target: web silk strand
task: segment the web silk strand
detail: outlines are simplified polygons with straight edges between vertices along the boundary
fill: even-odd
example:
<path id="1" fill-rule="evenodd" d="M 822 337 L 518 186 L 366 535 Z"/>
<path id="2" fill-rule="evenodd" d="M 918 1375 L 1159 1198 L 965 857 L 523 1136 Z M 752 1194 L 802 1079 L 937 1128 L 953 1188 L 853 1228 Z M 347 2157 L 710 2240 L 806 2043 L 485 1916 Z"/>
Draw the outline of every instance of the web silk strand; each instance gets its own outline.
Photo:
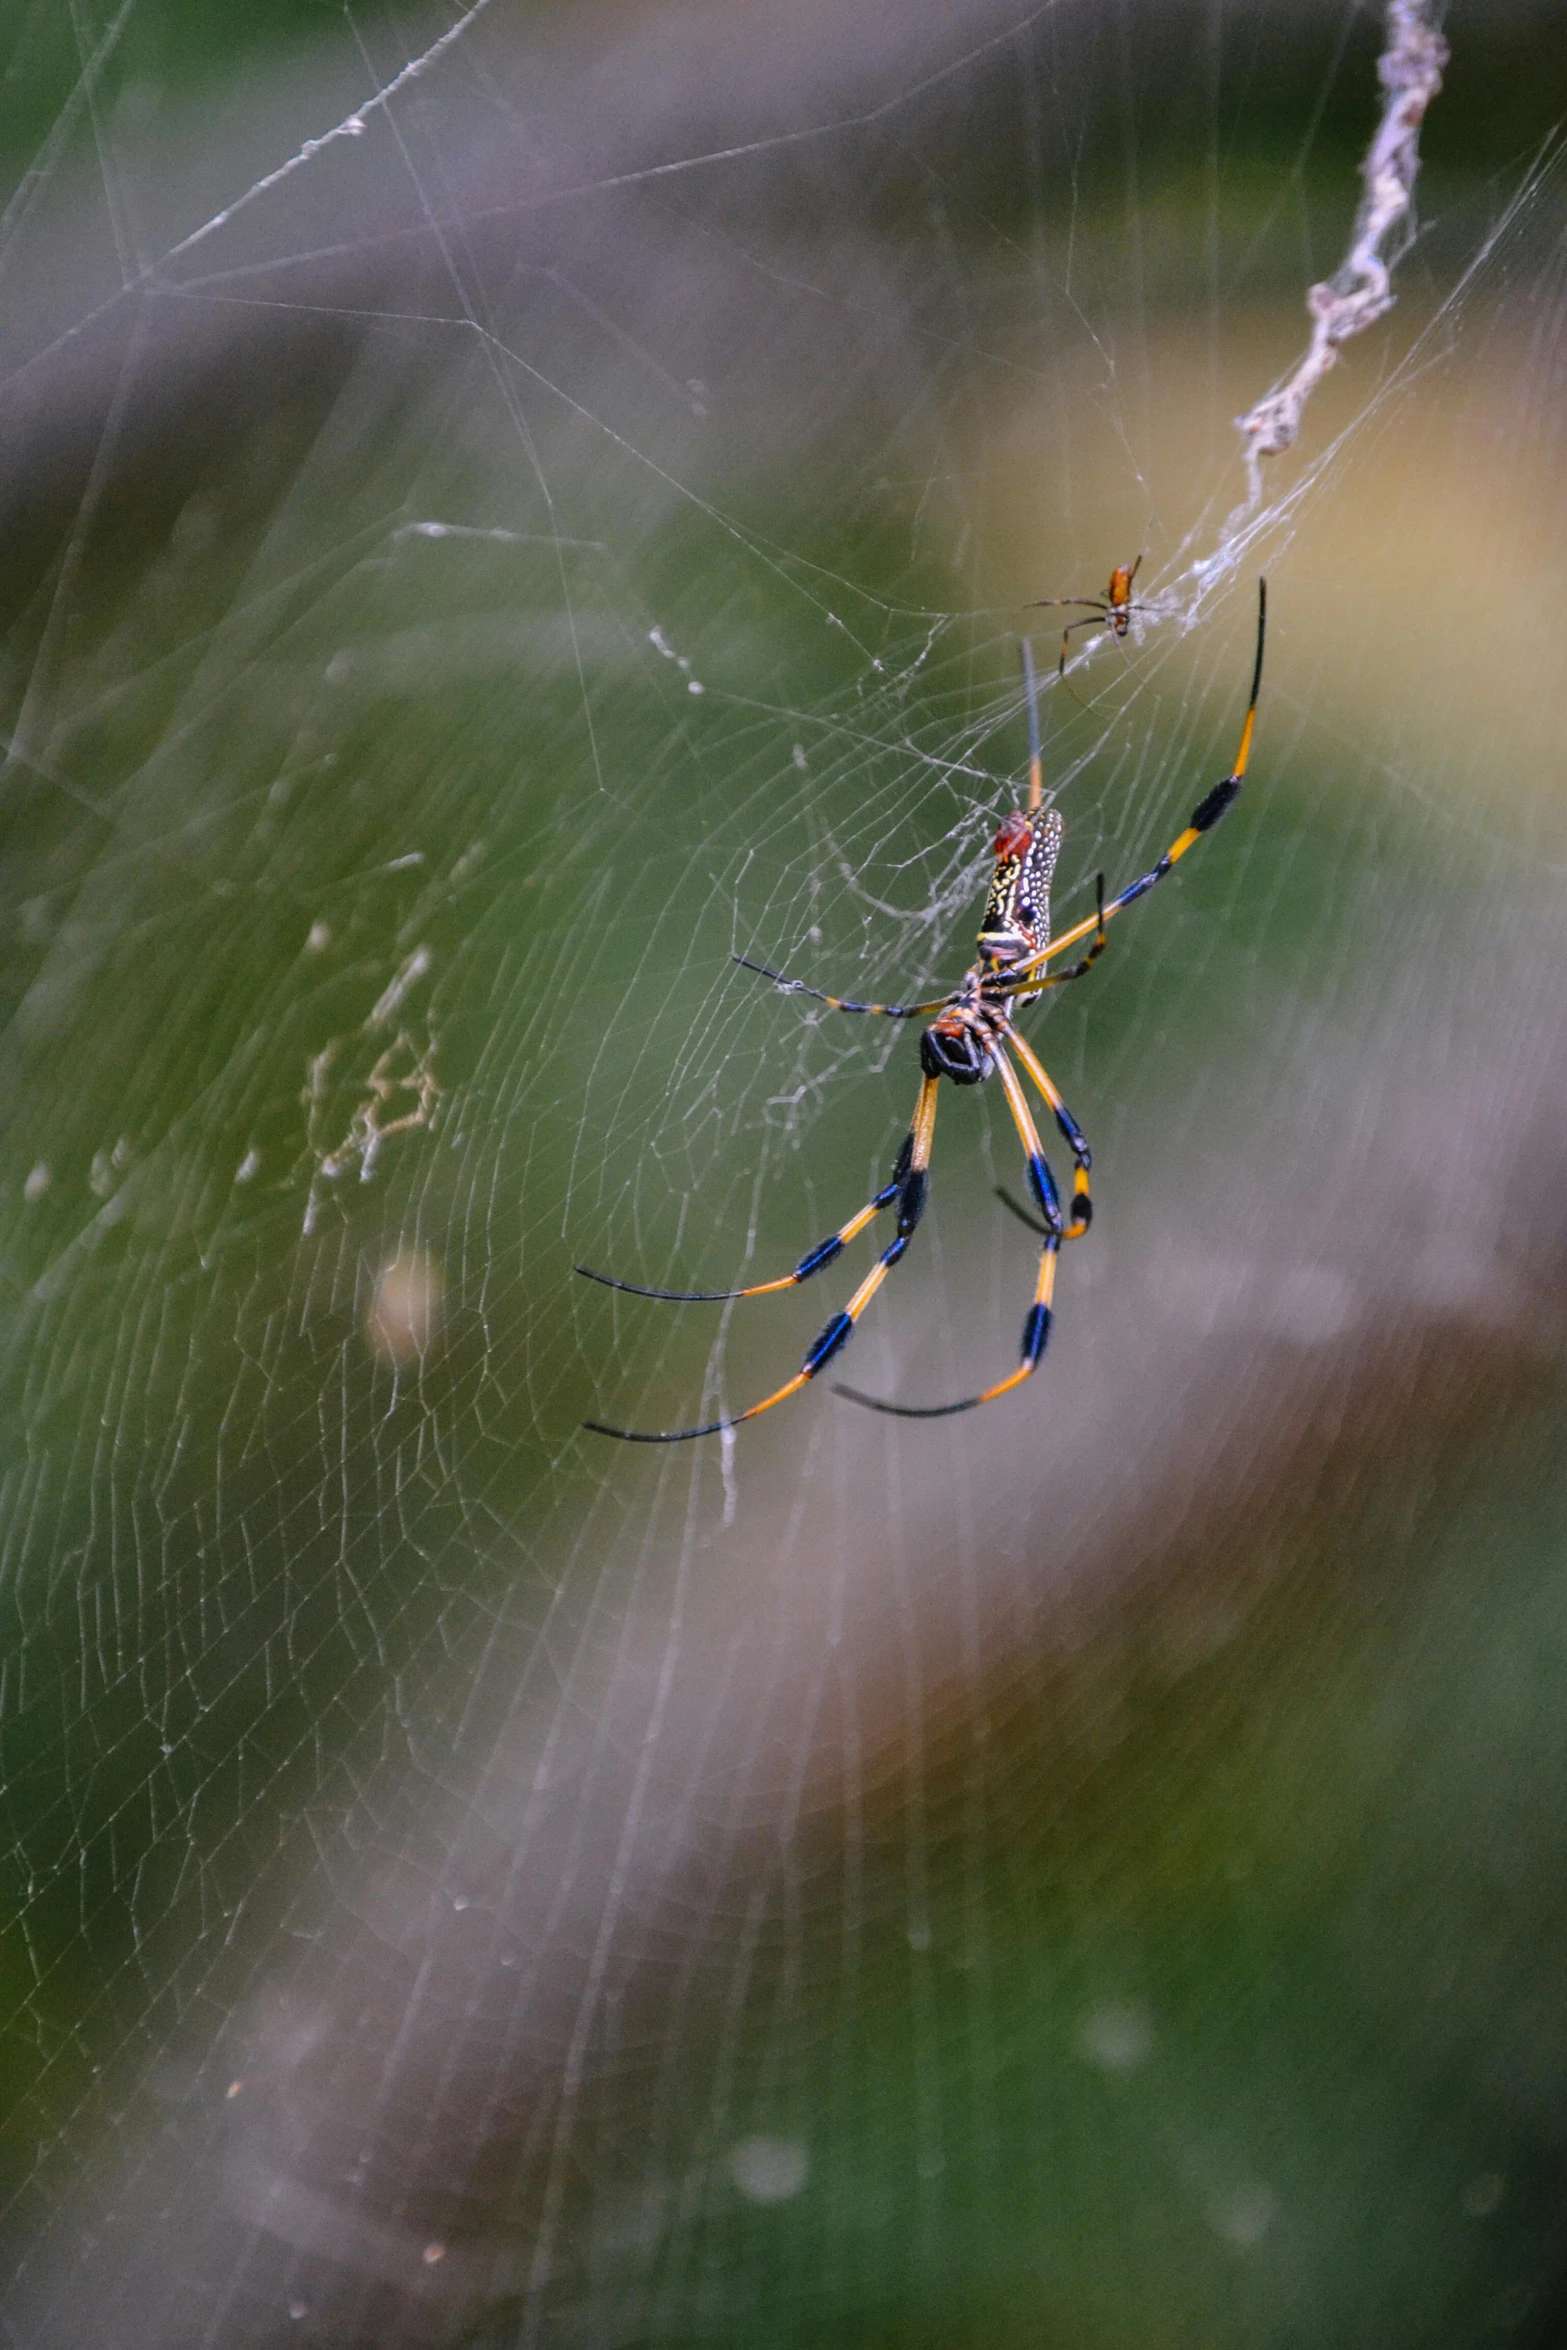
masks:
<path id="1" fill-rule="evenodd" d="M 1384 94 L 1382 116 L 1361 168 L 1365 189 L 1344 261 L 1333 277 L 1310 287 L 1306 302 L 1314 324 L 1310 345 L 1292 375 L 1236 422 L 1246 444 L 1250 511 L 1262 500 L 1261 460 L 1287 450 L 1296 441 L 1307 400 L 1336 361 L 1339 347 L 1378 320 L 1392 307 L 1391 271 L 1413 239 L 1410 219 L 1419 161 L 1419 132 L 1428 106 L 1440 91 L 1449 50 L 1434 22 L 1440 0 L 1388 0 L 1385 46 L 1377 67 Z"/>

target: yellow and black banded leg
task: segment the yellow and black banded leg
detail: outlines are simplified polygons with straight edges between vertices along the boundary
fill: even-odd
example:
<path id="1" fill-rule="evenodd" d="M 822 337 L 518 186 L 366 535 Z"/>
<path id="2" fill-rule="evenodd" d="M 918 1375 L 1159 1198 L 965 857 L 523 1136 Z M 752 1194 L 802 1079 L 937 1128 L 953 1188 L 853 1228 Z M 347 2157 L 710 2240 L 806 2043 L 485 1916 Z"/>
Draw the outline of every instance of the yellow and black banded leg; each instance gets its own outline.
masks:
<path id="1" fill-rule="evenodd" d="M 672 1292 L 611 1277 L 579 1263 L 573 1270 L 599 1284 L 620 1291 L 667 1302 L 725 1302 L 781 1292 L 804 1281 L 833 1262 L 843 1249 L 904 1191 L 913 1163 L 916 1135 L 912 1126 L 901 1145 L 889 1182 L 835 1232 L 809 1251 L 790 1272 L 768 1281 L 719 1292 Z"/>
<path id="2" fill-rule="evenodd" d="M 1240 741 L 1232 770 L 1197 804 L 1186 826 L 1154 866 L 1106 904 L 1101 903 L 1095 916 L 1083 919 L 1025 962 L 1010 966 L 1005 975 L 1007 990 L 1015 998 L 1030 998 L 1049 983 L 1037 976 L 1048 962 L 1096 930 L 1102 940 L 1105 922 L 1146 894 L 1169 873 L 1196 843 L 1219 822 L 1240 794 L 1249 761 L 1262 673 L 1266 618 L 1266 581 L 1259 579 L 1258 622 L 1254 671 Z M 1086 960 L 1091 962 L 1098 950 L 1098 941 Z M 1080 975 L 1075 971 L 1058 975 L 1063 979 Z"/>
<path id="3" fill-rule="evenodd" d="M 1014 1372 L 981 1393 L 949 1404 L 927 1407 L 898 1405 L 839 1384 L 834 1391 L 866 1407 L 889 1415 L 918 1419 L 952 1416 L 973 1409 L 1013 1390 L 1031 1376 L 1045 1353 L 1052 1323 L 1053 1287 L 1063 1228 L 1056 1188 L 1022 1089 L 1003 1051 L 997 1046 L 993 1059 L 1024 1147 L 1031 1188 L 1045 1220 L 1045 1232 L 1034 1296 L 1023 1325 L 1020 1363 Z"/>
<path id="4" fill-rule="evenodd" d="M 846 1346 L 859 1319 L 892 1268 L 903 1258 L 928 1198 L 928 1173 L 937 1103 L 937 1080 L 926 1076 L 922 1082 L 909 1140 L 899 1158 L 904 1168 L 899 1187 L 899 1213 L 896 1234 L 841 1311 L 829 1320 L 807 1351 L 799 1371 L 777 1391 L 740 1413 L 692 1428 L 666 1432 L 625 1430 L 592 1420 L 582 1423 L 586 1429 L 625 1441 L 644 1443 L 680 1442 L 725 1431 L 757 1417 L 799 1392 Z"/>
<path id="5" fill-rule="evenodd" d="M 731 961 L 770 980 L 784 993 L 803 994 L 841 1012 L 901 1019 L 926 1017 L 943 1009 L 954 1000 L 950 994 L 927 1002 L 906 1006 L 891 1004 L 867 1003 L 838 998 L 785 974 L 781 974 L 742 955 L 734 954 Z"/>
<path id="6" fill-rule="evenodd" d="M 1049 1075 L 1025 1038 L 1009 1024 L 1006 1033 L 1028 1076 L 1052 1109 L 1058 1128 L 1072 1153 L 1074 1164 L 1073 1192 L 1064 1235 L 1066 1239 L 1083 1236 L 1090 1227 L 1093 1211 L 1090 1188 L 1091 1153 L 1085 1137 Z"/>
<path id="7" fill-rule="evenodd" d="M 998 1045 L 994 1050 L 994 1063 L 1024 1148 L 1029 1189 L 1042 1220 L 1044 1233 L 1057 1246 L 1065 1234 L 1057 1187 L 1020 1083 L 1005 1054 Z"/>
<path id="8" fill-rule="evenodd" d="M 1078 962 L 1062 971 L 1048 976 L 1038 975 L 1019 984 L 1013 971 L 1003 971 L 987 984 L 992 1000 L 1031 1002 L 1046 991 L 1078 980 L 1090 971 L 1104 951 L 1107 943 L 1106 922 L 1108 913 L 1104 893 L 1104 874 L 1096 875 L 1096 915 L 1085 927 L 1096 930 L 1093 944 Z M 1084 926 L 1079 926 L 1073 936 L 1085 935 Z M 1008 1034 L 1016 1035 L 1009 1022 Z"/>

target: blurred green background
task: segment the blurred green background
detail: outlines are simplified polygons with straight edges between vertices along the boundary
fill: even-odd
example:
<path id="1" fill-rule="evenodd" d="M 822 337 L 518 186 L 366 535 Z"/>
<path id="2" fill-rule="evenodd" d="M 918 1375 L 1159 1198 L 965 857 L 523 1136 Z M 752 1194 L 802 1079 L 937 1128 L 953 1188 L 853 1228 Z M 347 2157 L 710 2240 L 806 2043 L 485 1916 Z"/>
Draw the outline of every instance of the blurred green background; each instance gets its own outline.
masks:
<path id="1" fill-rule="evenodd" d="M 1323 5 L 877 8 L 219 9 L 75 4 L 0 13 L 0 497 L 5 503 L 0 1442 L 4 2340 L 24 2344 L 1452 2344 L 1560 2339 L 1567 2023 L 1564 2000 L 1563 797 L 1562 21 L 1539 7 L 1455 4 L 1396 311 L 1325 382 L 1249 525 L 1234 422 L 1305 343 L 1304 287 L 1338 262 L 1374 111 L 1379 12 Z M 680 1426 L 777 1385 L 856 1275 L 733 1313 L 610 1296 L 571 1267 L 712 1289 L 782 1270 L 883 1180 L 914 1095 L 913 1038 L 831 1018 L 733 968 L 737 950 L 856 996 L 924 993 L 961 970 L 1024 754 L 1016 646 L 1029 598 L 1091 592 L 1141 549 L 1148 614 L 1046 697 L 1047 773 L 1067 825 L 1057 920 L 1147 866 L 1233 755 L 1261 567 L 1273 624 L 1252 784 L 1231 819 L 1030 1030 L 1095 1145 L 1095 1234 L 1064 1263 L 1050 1362 L 1008 1406 L 920 1428 L 811 1393 L 726 1446 L 612 1449 L 578 1422 Z M 943 1101 L 932 1215 L 849 1358 L 855 1383 L 915 1403 L 963 1393 L 1011 1363 L 1033 1252 L 991 1194 L 1015 1156 L 992 1090 Z"/>

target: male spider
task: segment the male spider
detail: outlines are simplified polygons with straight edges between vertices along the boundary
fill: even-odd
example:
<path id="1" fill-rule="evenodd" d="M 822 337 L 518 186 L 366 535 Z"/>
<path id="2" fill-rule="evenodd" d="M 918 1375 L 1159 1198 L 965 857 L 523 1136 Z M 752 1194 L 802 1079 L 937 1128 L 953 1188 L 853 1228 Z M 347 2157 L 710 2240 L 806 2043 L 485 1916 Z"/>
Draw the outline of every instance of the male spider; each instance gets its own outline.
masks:
<path id="1" fill-rule="evenodd" d="M 1084 616 L 1068 624 L 1063 631 L 1057 674 L 1064 679 L 1070 634 L 1081 628 L 1108 625 L 1116 640 L 1124 640 L 1128 633 L 1132 611 L 1144 607 L 1134 606 L 1131 596 L 1132 586 L 1143 559 L 1141 552 L 1131 567 L 1114 566 L 1104 595 L 1096 598 L 1054 598 L 1038 600 L 1025 608 L 1084 607 Z"/>
<path id="2" fill-rule="evenodd" d="M 626 1282 L 579 1265 L 575 1270 L 614 1289 L 675 1302 L 715 1302 L 780 1292 L 825 1268 L 885 1207 L 898 1203 L 896 1234 L 840 1312 L 830 1319 L 807 1351 L 799 1371 L 778 1390 L 742 1412 L 696 1427 L 665 1432 L 626 1430 L 589 1419 L 586 1428 L 633 1443 L 669 1443 L 718 1433 L 753 1419 L 802 1389 L 844 1348 L 874 1294 L 905 1252 L 926 1205 L 939 1081 L 967 1087 L 998 1075 L 1022 1144 L 1030 1192 L 1041 1216 L 1042 1247 L 1033 1300 L 1024 1320 L 1019 1368 L 977 1395 L 931 1407 L 899 1405 L 840 1386 L 836 1391 L 872 1409 L 920 1420 L 974 1409 L 1018 1387 L 1037 1368 L 1048 1342 L 1056 1261 L 1061 1242 L 1086 1233 L 1091 1216 L 1088 1143 L 1041 1062 L 1013 1022 L 1014 1007 L 1085 975 L 1104 949 L 1108 920 L 1152 889 L 1232 805 L 1242 787 L 1249 757 L 1262 672 L 1266 608 L 1265 582 L 1259 578 L 1257 638 L 1250 694 L 1233 768 L 1197 805 L 1187 825 L 1153 867 L 1106 904 L 1103 873 L 1097 877 L 1097 911 L 1050 941 L 1049 890 L 1064 830 L 1058 812 L 1041 815 L 1043 790 L 1035 679 L 1028 641 L 1022 647 L 1030 746 L 1028 806 L 1004 818 L 995 840 L 996 862 L 975 961 L 952 993 L 917 1005 L 866 1004 L 840 999 L 736 955 L 735 960 L 789 992 L 806 994 L 841 1012 L 904 1019 L 937 1015 L 920 1038 L 922 1079 L 911 1126 L 884 1187 L 781 1278 L 722 1292 L 669 1292 Z M 1074 1161 L 1073 1193 L 1066 1216 L 1009 1049 L 1050 1109 Z M 1046 977 L 1045 965 L 1092 933 L 1093 942 L 1079 962 Z"/>

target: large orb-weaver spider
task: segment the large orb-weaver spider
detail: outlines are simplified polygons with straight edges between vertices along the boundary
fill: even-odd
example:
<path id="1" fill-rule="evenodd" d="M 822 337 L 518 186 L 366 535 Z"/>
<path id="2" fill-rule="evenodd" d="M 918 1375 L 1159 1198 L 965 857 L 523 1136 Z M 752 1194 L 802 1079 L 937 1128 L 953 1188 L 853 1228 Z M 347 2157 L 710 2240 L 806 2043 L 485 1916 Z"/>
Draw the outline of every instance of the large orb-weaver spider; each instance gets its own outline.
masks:
<path id="1" fill-rule="evenodd" d="M 626 1430 L 589 1419 L 592 1431 L 631 1442 L 670 1443 L 721 1433 L 765 1413 L 803 1388 L 847 1345 L 864 1310 L 907 1249 L 925 1208 L 940 1079 L 965 1087 L 998 1075 L 1024 1151 L 1029 1188 L 1041 1219 L 1042 1247 L 1034 1294 L 1023 1325 L 1020 1363 L 1013 1372 L 977 1395 L 933 1407 L 899 1405 L 841 1386 L 835 1391 L 878 1411 L 915 1419 L 937 1418 L 977 1408 L 1016 1388 L 1036 1370 L 1048 1343 L 1057 1255 L 1062 1242 L 1085 1234 L 1092 1216 L 1088 1143 L 1047 1072 L 1013 1021 L 1014 1007 L 1087 974 L 1105 947 L 1108 920 L 1150 891 L 1227 811 L 1240 793 L 1249 758 L 1262 672 L 1266 610 L 1265 581 L 1259 579 L 1257 638 L 1251 690 L 1233 768 L 1197 805 L 1187 825 L 1153 867 L 1106 903 L 1103 874 L 1098 875 L 1096 912 L 1050 941 L 1049 889 L 1064 832 L 1058 812 L 1041 816 L 1043 789 L 1035 678 L 1028 643 L 1022 645 L 1030 744 L 1028 805 L 1004 818 L 995 840 L 996 862 L 975 961 L 952 993 L 914 1006 L 867 1004 L 837 998 L 739 956 L 734 959 L 790 993 L 803 993 L 841 1012 L 904 1019 L 937 1015 L 920 1038 L 922 1078 L 912 1122 L 885 1186 L 781 1278 L 722 1292 L 668 1292 L 620 1280 L 579 1265 L 575 1270 L 609 1287 L 671 1302 L 718 1302 L 778 1292 L 799 1284 L 832 1262 L 881 1210 L 897 1202 L 896 1234 L 845 1305 L 829 1320 L 807 1351 L 799 1371 L 779 1389 L 745 1410 L 700 1426 L 665 1432 Z M 1072 1196 L 1066 1216 L 1010 1051 L 1052 1112 L 1075 1165 Z M 1046 977 L 1045 964 L 1091 934 L 1093 942 L 1078 962 Z"/>

